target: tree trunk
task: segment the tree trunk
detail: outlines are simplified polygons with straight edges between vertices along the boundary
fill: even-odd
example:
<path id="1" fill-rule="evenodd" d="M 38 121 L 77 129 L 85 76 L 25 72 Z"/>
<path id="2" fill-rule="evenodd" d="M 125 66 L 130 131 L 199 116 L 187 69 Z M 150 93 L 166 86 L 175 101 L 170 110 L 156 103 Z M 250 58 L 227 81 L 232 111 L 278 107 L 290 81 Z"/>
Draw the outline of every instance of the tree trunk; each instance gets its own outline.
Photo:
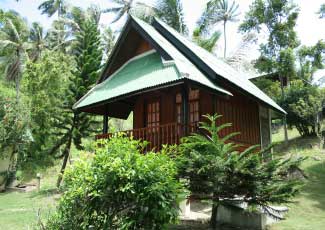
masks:
<path id="1" fill-rule="evenodd" d="M 17 76 L 15 80 L 15 84 L 16 94 L 16 99 L 17 103 L 19 103 L 20 95 L 20 76 Z"/>
<path id="2" fill-rule="evenodd" d="M 288 143 L 288 134 L 287 125 L 286 114 L 283 118 L 284 135 L 284 137 L 286 146 Z M 283 101 L 284 99 L 284 80 L 282 76 L 280 77 L 281 89 L 281 95 Z"/>
<path id="3" fill-rule="evenodd" d="M 210 225 L 212 229 L 216 229 L 217 225 L 217 216 L 219 204 L 219 200 L 215 200 L 214 202 L 213 200 L 212 211 L 210 222 Z M 213 197 L 215 197 L 214 195 Z"/>
<path id="4" fill-rule="evenodd" d="M 72 140 L 72 130 L 70 135 L 64 151 L 64 157 L 60 172 L 59 176 L 58 177 L 57 184 L 57 188 L 59 188 L 62 181 L 64 172 L 69 158 L 71 146 Z"/>
<path id="5" fill-rule="evenodd" d="M 224 58 L 226 58 L 226 53 L 227 45 L 226 30 L 226 21 L 224 21 Z"/>
<path id="6" fill-rule="evenodd" d="M 286 114 L 283 119 L 284 133 L 285 144 L 287 145 L 288 143 L 288 136 L 287 123 Z"/>

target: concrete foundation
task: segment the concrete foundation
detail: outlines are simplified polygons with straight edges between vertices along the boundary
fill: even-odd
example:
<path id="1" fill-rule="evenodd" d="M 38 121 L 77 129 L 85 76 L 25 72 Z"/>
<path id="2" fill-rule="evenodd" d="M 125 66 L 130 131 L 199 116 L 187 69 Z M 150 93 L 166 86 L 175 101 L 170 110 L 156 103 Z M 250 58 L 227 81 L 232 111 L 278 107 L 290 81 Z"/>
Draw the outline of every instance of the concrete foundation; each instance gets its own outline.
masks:
<path id="1" fill-rule="evenodd" d="M 278 216 L 280 218 L 275 219 L 265 213 L 261 210 L 256 212 L 250 212 L 246 211 L 247 207 L 247 203 L 238 200 L 233 202 L 233 206 L 226 206 L 220 205 L 218 209 L 217 218 L 218 223 L 246 229 L 257 230 L 262 230 L 266 229 L 266 226 L 275 222 L 284 217 L 284 214 L 289 210 L 285 207 L 271 207 L 277 211 L 273 211 L 274 215 Z M 191 202 L 187 201 L 183 201 L 180 206 L 181 211 L 180 214 L 180 219 L 186 221 L 207 222 L 210 220 L 212 209 L 212 205 L 209 203 L 196 200 Z"/>

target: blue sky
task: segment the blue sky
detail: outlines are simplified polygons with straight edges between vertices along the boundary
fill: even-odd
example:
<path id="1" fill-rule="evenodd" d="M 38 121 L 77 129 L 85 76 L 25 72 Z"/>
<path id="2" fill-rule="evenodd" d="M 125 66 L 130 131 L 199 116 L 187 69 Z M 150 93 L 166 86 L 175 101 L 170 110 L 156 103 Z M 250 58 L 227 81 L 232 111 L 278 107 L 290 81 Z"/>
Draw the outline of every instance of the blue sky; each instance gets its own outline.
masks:
<path id="1" fill-rule="evenodd" d="M 297 27 L 298 35 L 302 43 L 302 44 L 309 45 L 315 44 L 319 39 L 325 39 L 325 19 L 321 20 L 316 14 L 321 4 L 325 2 L 325 0 L 295 0 L 294 2 L 300 6 L 300 13 Z M 44 0 L 20 0 L 18 3 L 14 0 L 0 0 L 0 7 L 7 10 L 12 9 L 18 12 L 31 23 L 37 21 L 47 28 L 49 28 L 55 17 L 51 18 L 41 14 L 37 8 Z M 244 17 L 249 8 L 249 6 L 253 0 L 237 0 L 240 6 L 240 10 L 241 14 L 238 23 L 230 23 L 227 32 L 229 48 L 228 49 L 229 53 L 232 53 L 240 43 L 242 35 L 237 32 L 239 23 Z M 185 20 L 191 31 L 204 8 L 205 4 L 208 0 L 182 0 L 185 13 Z M 68 3 L 85 8 L 93 4 L 98 4 L 103 9 L 114 5 L 110 0 L 84 0 L 78 1 L 68 0 Z M 103 14 L 100 22 L 104 25 L 109 25 L 114 16 L 107 14 Z M 221 56 L 223 48 L 223 39 L 221 39 L 215 53 Z M 112 29 L 120 29 L 123 25 L 124 21 L 122 19 L 120 22 L 113 25 Z M 257 46 L 251 50 L 253 57 L 257 55 L 258 46 Z M 154 0 L 141 0 L 148 4 L 153 4 Z"/>

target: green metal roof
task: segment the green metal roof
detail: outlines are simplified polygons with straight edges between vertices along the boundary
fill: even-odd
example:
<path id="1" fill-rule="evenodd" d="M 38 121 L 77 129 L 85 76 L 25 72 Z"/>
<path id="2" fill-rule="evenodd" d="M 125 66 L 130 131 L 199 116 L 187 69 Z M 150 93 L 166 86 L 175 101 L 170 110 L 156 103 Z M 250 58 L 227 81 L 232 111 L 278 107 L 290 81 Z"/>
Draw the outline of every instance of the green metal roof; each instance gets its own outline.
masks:
<path id="1" fill-rule="evenodd" d="M 155 19 L 156 22 L 172 35 L 174 39 L 182 44 L 188 50 L 194 54 L 188 59 L 194 58 L 192 57 L 195 56 L 205 63 L 205 65 L 212 69 L 216 75 L 217 78 L 223 78 L 229 81 L 233 84 L 240 88 L 244 91 L 259 99 L 273 108 L 285 114 L 287 113 L 261 90 L 255 85 L 250 81 L 247 78 L 244 74 L 240 73 L 233 68 L 222 60 L 218 58 L 204 49 L 200 47 L 191 41 L 187 39 L 165 23 L 158 19 Z"/>
<path id="2" fill-rule="evenodd" d="M 98 103 L 124 95 L 141 90 L 161 85 L 175 82 L 186 78 L 192 80 L 187 75 L 180 72 L 177 67 L 174 61 L 165 62 L 157 52 L 153 51 L 148 52 L 131 59 L 112 75 L 107 79 L 93 88 L 72 107 L 76 109 Z M 209 81 L 200 81 L 196 79 L 197 82 L 218 91 L 225 93 L 224 91 L 213 84 Z"/>

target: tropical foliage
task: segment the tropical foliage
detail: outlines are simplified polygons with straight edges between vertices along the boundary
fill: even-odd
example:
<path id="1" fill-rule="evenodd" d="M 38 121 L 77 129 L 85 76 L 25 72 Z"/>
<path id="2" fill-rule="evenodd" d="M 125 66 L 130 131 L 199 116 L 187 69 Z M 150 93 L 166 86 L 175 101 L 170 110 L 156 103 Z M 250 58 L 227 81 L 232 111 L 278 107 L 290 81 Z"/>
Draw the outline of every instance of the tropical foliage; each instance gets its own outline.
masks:
<path id="1" fill-rule="evenodd" d="M 200 19 L 201 29 L 205 31 L 209 30 L 212 26 L 214 26 L 218 23 L 222 22 L 223 24 L 224 46 L 224 58 L 226 58 L 227 48 L 226 26 L 228 22 L 236 22 L 239 15 L 239 5 L 234 1 L 233 0 L 230 4 L 227 0 L 211 0 L 206 4 L 206 9 Z"/>
<path id="2" fill-rule="evenodd" d="M 181 177 L 189 179 L 189 188 L 193 195 L 198 194 L 201 199 L 211 199 L 213 202 L 213 207 L 211 219 L 212 226 L 215 227 L 218 207 L 220 205 L 231 205 L 233 200 L 239 198 L 250 206 L 255 207 L 260 207 L 268 214 L 274 216 L 271 205 L 278 203 L 287 203 L 298 193 L 301 183 L 299 180 L 288 177 L 289 170 L 298 166 L 303 159 L 301 158 L 276 158 L 270 159 L 268 149 L 263 151 L 259 151 L 256 146 L 251 147 L 240 153 L 235 150 L 239 147 L 231 141 L 231 138 L 239 133 L 232 133 L 224 137 L 219 136 L 220 131 L 232 125 L 228 123 L 216 126 L 216 121 L 221 115 L 215 115 L 213 116 L 206 116 L 208 122 L 201 123 L 200 127 L 206 134 L 194 134 L 183 139 L 183 143 L 180 146 L 181 154 L 175 158 L 179 168 Z"/>
<path id="3" fill-rule="evenodd" d="M 64 0 L 47 0 L 45 1 L 39 5 L 38 9 L 41 10 L 42 14 L 46 14 L 50 17 L 57 13 L 58 15 L 58 17 L 60 17 L 66 13 L 67 9 L 66 1 Z"/>
<path id="4" fill-rule="evenodd" d="M 178 213 L 178 203 L 180 196 L 184 193 L 182 185 L 175 179 L 177 171 L 175 163 L 164 153 L 146 153 L 144 156 L 141 152 L 145 144 L 120 135 L 112 138 L 106 142 L 97 143 L 94 149 L 95 153 L 89 153 L 79 160 L 71 167 L 66 171 L 64 189 L 66 191 L 61 199 L 56 213 L 51 217 L 46 226 L 46 229 L 123 229 L 127 230 L 134 229 L 166 229 L 168 223 L 173 223 L 177 219 Z"/>
<path id="5" fill-rule="evenodd" d="M 20 88 L 20 81 L 22 77 L 24 65 L 24 62 L 29 59 L 27 52 L 28 48 L 28 41 L 29 31 L 26 23 L 17 13 L 12 11 L 7 12 L 3 13 L 0 23 L 2 24 L 1 28 L 0 39 L 0 55 L 2 58 L 0 64 L 4 72 L 6 79 L 15 83 L 17 100 L 19 100 Z"/>
<path id="6" fill-rule="evenodd" d="M 301 80 L 296 80 L 291 83 L 290 87 L 285 89 L 285 97 L 279 101 L 280 105 L 288 112 L 287 119 L 288 125 L 291 127 L 296 127 L 299 132 L 301 136 L 316 136 L 319 132 L 319 118 L 321 112 L 323 108 L 323 103 L 324 99 L 321 94 L 317 87 L 305 83 Z"/>

